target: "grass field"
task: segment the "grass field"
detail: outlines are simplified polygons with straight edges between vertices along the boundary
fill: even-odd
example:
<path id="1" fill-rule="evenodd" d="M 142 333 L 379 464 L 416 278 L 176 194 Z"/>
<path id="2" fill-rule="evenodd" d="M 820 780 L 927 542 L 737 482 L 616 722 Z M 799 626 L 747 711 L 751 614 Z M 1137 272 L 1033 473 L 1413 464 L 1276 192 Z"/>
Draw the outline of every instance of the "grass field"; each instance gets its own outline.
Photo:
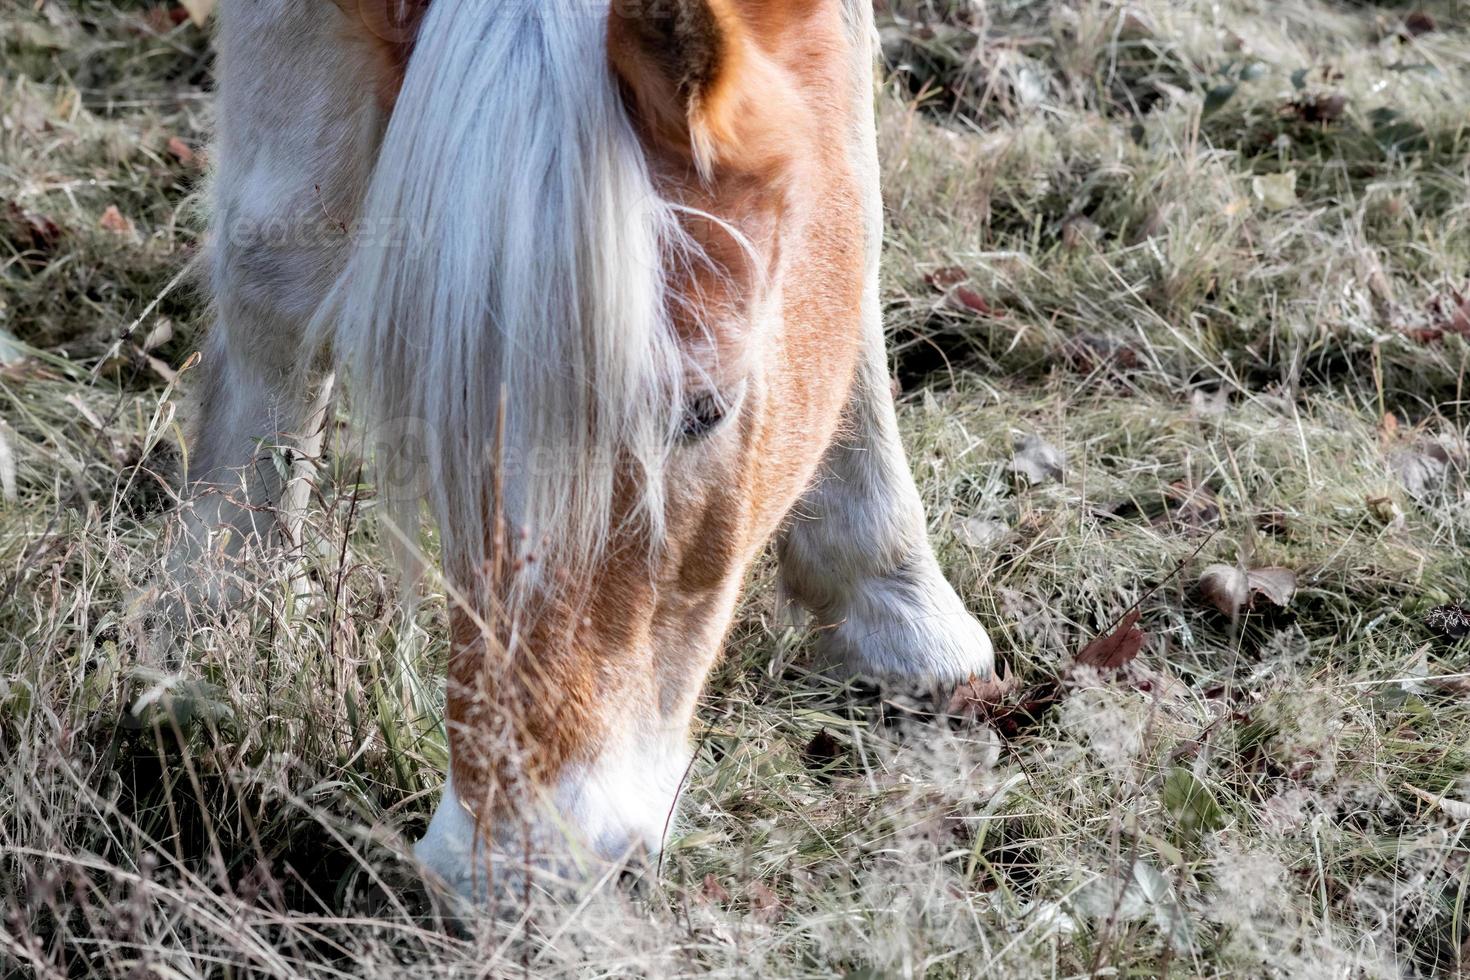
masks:
<path id="1" fill-rule="evenodd" d="M 0 969 L 20 975 L 137 977 L 545 975 L 1405 977 L 1470 975 L 1470 607 L 1470 411 L 1470 9 L 1460 0 L 1399 5 L 1327 0 L 894 0 L 879 5 L 888 74 L 879 100 L 890 222 L 885 294 L 907 438 L 947 569 L 992 635 L 1016 685 L 972 719 L 927 719 L 912 705 L 844 690 L 803 670 L 810 637 L 777 616 L 769 565 L 759 568 L 699 715 L 697 762 L 670 848 L 654 874 L 576 905 L 542 901 L 450 930 L 416 896 L 405 854 L 433 809 L 445 756 L 439 689 L 447 647 L 442 595 L 406 609 L 378 541 L 374 495 L 340 445 L 313 474 L 307 602 L 295 598 L 285 576 L 187 637 L 182 667 L 148 629 L 149 590 L 166 545 L 190 376 L 208 310 L 179 275 L 200 244 L 210 111 L 208 35 L 161 5 L 0 0 L 0 878 Z M 1121 671 L 1068 665 L 1135 607 L 1143 646 Z"/>

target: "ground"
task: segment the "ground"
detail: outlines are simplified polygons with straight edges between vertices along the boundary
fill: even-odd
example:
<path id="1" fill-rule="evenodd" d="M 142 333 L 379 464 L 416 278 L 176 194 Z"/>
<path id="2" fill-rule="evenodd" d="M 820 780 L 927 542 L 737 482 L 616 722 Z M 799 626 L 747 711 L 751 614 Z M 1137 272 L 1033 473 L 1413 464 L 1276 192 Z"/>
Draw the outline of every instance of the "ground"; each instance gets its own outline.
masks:
<path id="1" fill-rule="evenodd" d="M 376 532 L 374 498 L 352 454 L 339 449 L 314 476 L 307 601 L 296 601 L 286 578 L 190 636 L 182 668 L 152 653 L 143 613 L 163 542 L 206 303 L 180 274 L 199 245 L 209 114 L 209 36 L 165 5 L 12 0 L 0 9 L 0 873 L 0 966 L 41 976 L 441 975 L 1028 976 L 1120 975 L 1389 977 L 1470 973 L 1470 679 L 1466 383 L 1470 330 L 1470 12 L 1456 0 L 1399 5 L 1327 0 L 1089 0 L 879 3 L 887 71 L 879 99 L 889 222 L 885 293 L 906 435 L 945 566 L 992 635 L 1012 681 L 977 690 L 935 718 L 912 702 L 844 690 L 803 670 L 811 638 L 777 616 L 769 564 L 758 569 L 697 721 L 698 759 L 668 854 L 639 885 L 448 929 L 411 896 L 403 854 L 432 809 L 445 756 L 439 688 L 446 646 L 442 595 L 405 605 Z"/>

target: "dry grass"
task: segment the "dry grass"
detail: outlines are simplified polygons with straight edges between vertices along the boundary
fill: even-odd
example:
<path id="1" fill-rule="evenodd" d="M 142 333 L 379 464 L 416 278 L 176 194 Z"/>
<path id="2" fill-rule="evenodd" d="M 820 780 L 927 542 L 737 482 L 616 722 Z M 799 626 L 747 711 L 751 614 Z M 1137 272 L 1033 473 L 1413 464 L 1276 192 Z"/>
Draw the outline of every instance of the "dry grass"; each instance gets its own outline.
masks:
<path id="1" fill-rule="evenodd" d="M 317 475 L 307 570 L 318 598 L 297 602 L 277 558 L 261 557 L 269 586 L 184 639 L 182 661 L 146 629 L 146 595 L 163 548 L 180 432 L 169 375 L 196 350 L 206 311 L 174 278 L 197 244 L 199 167 L 170 155 L 171 136 L 200 147 L 207 131 L 208 41 L 140 4 L 28 2 L 0 9 L 0 439 L 0 576 L 0 963 L 21 974 L 139 976 L 543 974 L 1405 976 L 1469 971 L 1470 706 L 1466 647 L 1425 623 L 1432 607 L 1470 600 L 1464 382 L 1470 347 L 1453 311 L 1470 265 L 1470 16 L 1457 0 L 1403 7 L 1330 0 L 900 2 L 883 16 L 892 76 L 881 105 L 891 233 L 887 291 L 910 446 L 948 567 L 1025 685 L 1045 680 L 1136 601 L 1148 639 L 1136 666 L 1119 677 L 1082 674 L 1041 721 L 1006 733 L 919 719 L 804 673 L 805 635 L 777 624 L 767 568 L 760 569 L 700 714 L 700 752 L 681 823 L 657 874 L 579 905 L 536 900 L 521 914 L 446 930 L 414 893 L 403 854 L 430 812 L 445 755 L 437 689 L 446 651 L 442 596 L 406 610 L 376 542 L 374 500 L 349 452 L 337 450 Z M 1290 567 L 1301 585 L 1288 608 L 1223 618 L 1193 587 L 1213 561 Z M 1064 478 L 1032 484 L 1011 468 L 1016 440 L 1032 434 L 1066 453 Z M 1208 488 L 1219 511 L 1180 514 L 1173 484 Z M 1411 11 L 1431 14 L 1436 30 L 1410 37 L 1402 27 Z M 132 229 L 102 227 L 112 205 Z M 964 276 L 964 294 L 930 286 Z"/>

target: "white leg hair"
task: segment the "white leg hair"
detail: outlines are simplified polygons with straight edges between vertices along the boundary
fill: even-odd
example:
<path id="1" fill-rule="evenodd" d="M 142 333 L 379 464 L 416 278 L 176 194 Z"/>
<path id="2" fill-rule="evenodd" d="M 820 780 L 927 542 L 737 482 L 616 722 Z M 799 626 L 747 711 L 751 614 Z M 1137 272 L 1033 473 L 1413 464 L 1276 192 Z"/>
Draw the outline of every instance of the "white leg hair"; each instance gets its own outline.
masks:
<path id="1" fill-rule="evenodd" d="M 994 665 L 991 641 L 943 575 L 929 541 L 923 507 L 900 443 L 880 337 L 876 356 L 868 356 L 854 388 L 846 430 L 829 450 L 817 483 L 797 507 L 779 544 L 783 592 L 809 610 L 817 624 L 823 660 L 850 673 L 869 677 L 942 683 L 989 675 Z"/>
<path id="2" fill-rule="evenodd" d="M 305 328 L 339 270 L 380 136 L 383 116 L 372 95 L 372 52 L 343 42 L 344 15 L 335 5 L 294 0 L 256 0 L 221 5 L 218 44 L 219 103 L 210 238 L 205 267 L 218 318 L 205 347 L 196 435 L 188 450 L 193 501 L 186 507 L 183 539 L 169 560 L 172 577 L 192 597 L 218 603 L 235 593 L 218 574 L 228 569 L 201 559 L 216 548 L 228 557 L 272 531 L 283 483 L 270 451 L 281 446 L 310 454 L 315 437 L 301 386 Z"/>

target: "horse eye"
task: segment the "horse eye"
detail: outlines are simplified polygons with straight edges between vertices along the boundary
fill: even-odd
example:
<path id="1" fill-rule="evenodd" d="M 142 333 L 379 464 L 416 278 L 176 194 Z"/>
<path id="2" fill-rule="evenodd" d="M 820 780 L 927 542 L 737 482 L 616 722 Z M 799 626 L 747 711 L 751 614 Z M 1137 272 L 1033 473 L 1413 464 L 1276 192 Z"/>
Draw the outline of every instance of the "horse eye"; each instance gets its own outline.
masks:
<path id="1" fill-rule="evenodd" d="M 705 437 L 715 430 L 727 417 L 729 406 L 722 398 L 711 392 L 703 392 L 693 396 L 686 404 L 680 430 L 683 440 L 695 440 Z"/>
<path id="2" fill-rule="evenodd" d="M 746 385 L 743 380 L 730 390 L 706 390 L 691 394 L 686 402 L 680 428 L 680 438 L 685 441 L 695 441 L 709 436 L 727 420 L 738 415 L 746 393 Z"/>

